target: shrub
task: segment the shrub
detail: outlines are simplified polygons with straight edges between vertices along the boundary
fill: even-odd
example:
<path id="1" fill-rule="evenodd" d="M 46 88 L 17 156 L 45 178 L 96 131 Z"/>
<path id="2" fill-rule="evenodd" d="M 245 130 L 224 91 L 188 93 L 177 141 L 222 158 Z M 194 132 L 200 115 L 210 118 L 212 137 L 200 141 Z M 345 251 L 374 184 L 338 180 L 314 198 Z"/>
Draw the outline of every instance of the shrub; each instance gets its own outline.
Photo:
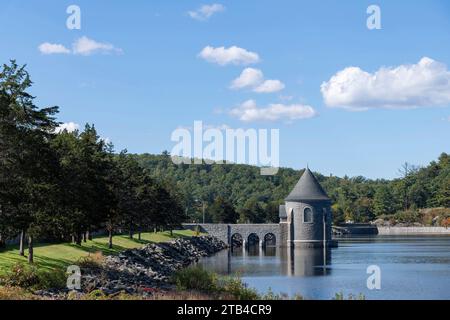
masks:
<path id="1" fill-rule="evenodd" d="M 93 269 L 99 269 L 103 265 L 104 259 L 102 252 L 95 252 L 94 254 L 90 254 L 87 256 L 79 259 L 77 263 L 77 264 L 80 268 Z"/>
<path id="2" fill-rule="evenodd" d="M 14 287 L 18 287 L 26 289 L 38 290 L 49 289 L 57 289 L 65 287 L 66 283 L 66 277 L 65 272 L 59 269 L 51 270 L 52 271 L 39 270 L 34 266 L 26 265 L 22 263 L 18 263 L 13 265 L 10 271 L 5 276 L 0 279 L 0 283 L 6 286 Z"/>
<path id="3" fill-rule="evenodd" d="M 193 266 L 195 267 L 191 267 L 177 271 L 174 276 L 172 280 L 176 285 L 178 290 L 197 290 L 201 291 L 212 292 L 217 290 L 217 278 L 215 274 L 211 272 L 209 272 L 198 266 Z"/>
<path id="4" fill-rule="evenodd" d="M 8 271 L 6 275 L 1 278 L 0 284 L 13 287 L 30 288 L 38 284 L 39 282 L 37 271 L 37 268 L 33 266 L 29 266 L 22 263 L 17 263 L 12 266 L 10 271 Z"/>
<path id="5" fill-rule="evenodd" d="M 410 209 L 412 210 L 397 211 L 399 212 L 395 213 L 394 217 L 398 222 L 405 223 L 410 223 L 419 222 L 421 221 L 421 217 L 420 213 L 416 210 Z"/>
<path id="6" fill-rule="evenodd" d="M 226 278 L 222 286 L 222 290 L 226 293 L 232 295 L 235 299 L 240 300 L 257 300 L 262 299 L 254 289 L 248 287 L 245 283 L 243 283 L 241 279 L 237 277 L 229 277 L 231 278 Z"/>

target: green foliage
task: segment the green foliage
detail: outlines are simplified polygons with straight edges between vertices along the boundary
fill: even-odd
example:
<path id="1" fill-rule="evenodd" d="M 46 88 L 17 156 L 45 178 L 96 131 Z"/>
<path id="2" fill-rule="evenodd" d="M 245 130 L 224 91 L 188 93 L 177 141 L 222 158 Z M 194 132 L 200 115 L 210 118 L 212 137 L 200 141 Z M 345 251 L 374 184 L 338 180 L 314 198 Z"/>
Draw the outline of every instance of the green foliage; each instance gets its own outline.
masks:
<path id="1" fill-rule="evenodd" d="M 239 277 L 229 277 L 224 279 L 223 283 L 221 285 L 222 291 L 233 296 L 234 299 L 241 300 L 257 300 L 261 299 L 257 292 L 253 289 L 248 287 Z"/>
<path id="2" fill-rule="evenodd" d="M 395 200 L 393 195 L 391 191 L 387 185 L 380 185 L 376 190 L 374 198 L 374 213 L 377 217 L 378 216 L 385 214 L 391 214 L 395 213 L 396 209 Z"/>
<path id="3" fill-rule="evenodd" d="M 255 300 L 261 298 L 254 289 L 248 288 L 246 284 L 243 283 L 239 277 L 227 277 L 219 279 L 216 273 L 205 270 L 199 266 L 194 266 L 177 271 L 173 277 L 172 281 L 176 284 L 178 290 L 182 291 L 187 290 L 194 290 L 214 294 L 224 294 L 233 297 L 233 299 L 244 300 Z M 271 295 L 275 296 L 273 293 Z"/>
<path id="4" fill-rule="evenodd" d="M 16 263 L 6 275 L 0 278 L 0 284 L 7 286 L 38 290 L 39 289 L 59 289 L 65 287 L 66 283 L 66 274 L 58 268 L 52 271 L 47 271 L 41 270 L 34 266 L 26 265 L 22 263 Z"/>
<path id="5" fill-rule="evenodd" d="M 336 203 L 332 205 L 331 210 L 332 208 L 333 224 L 337 225 L 345 222 L 345 215 L 343 209 L 339 206 L 340 205 Z"/>
<path id="6" fill-rule="evenodd" d="M 172 281 L 176 284 L 178 290 L 195 290 L 208 292 L 212 292 L 217 290 L 217 278 L 215 274 L 204 269 L 198 266 L 194 266 L 188 268 L 182 269 L 176 272 L 173 277 Z"/>
<path id="7" fill-rule="evenodd" d="M 403 223 L 420 222 L 421 215 L 420 214 L 418 210 L 415 210 L 411 209 L 409 210 L 402 210 L 395 213 L 393 217 L 397 222 Z"/>
<path id="8" fill-rule="evenodd" d="M 217 223 L 237 223 L 238 215 L 235 210 L 232 204 L 226 200 L 222 196 L 218 196 L 214 201 L 209 210 L 212 216 L 212 222 Z"/>
<path id="9" fill-rule="evenodd" d="M 262 206 L 254 196 L 246 201 L 243 207 L 240 211 L 240 222 L 245 223 L 264 223 L 266 220 L 266 215 L 264 210 Z"/>

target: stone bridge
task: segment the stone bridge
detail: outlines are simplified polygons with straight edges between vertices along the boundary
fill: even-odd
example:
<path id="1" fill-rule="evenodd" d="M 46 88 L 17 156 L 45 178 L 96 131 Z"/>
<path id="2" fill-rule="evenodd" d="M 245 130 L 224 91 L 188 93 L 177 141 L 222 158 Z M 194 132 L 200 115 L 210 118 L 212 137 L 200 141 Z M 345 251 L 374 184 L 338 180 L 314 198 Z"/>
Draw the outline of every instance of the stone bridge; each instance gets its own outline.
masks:
<path id="1" fill-rule="evenodd" d="M 249 243 L 258 241 L 260 246 L 264 246 L 270 242 L 270 244 L 280 246 L 286 242 L 286 240 L 283 241 L 282 237 L 284 238 L 281 231 L 280 224 L 183 224 L 185 229 L 196 230 L 197 226 L 200 228 L 200 232 L 204 232 L 216 237 L 231 246 L 233 239 L 237 240 L 241 237 L 244 246 Z"/>

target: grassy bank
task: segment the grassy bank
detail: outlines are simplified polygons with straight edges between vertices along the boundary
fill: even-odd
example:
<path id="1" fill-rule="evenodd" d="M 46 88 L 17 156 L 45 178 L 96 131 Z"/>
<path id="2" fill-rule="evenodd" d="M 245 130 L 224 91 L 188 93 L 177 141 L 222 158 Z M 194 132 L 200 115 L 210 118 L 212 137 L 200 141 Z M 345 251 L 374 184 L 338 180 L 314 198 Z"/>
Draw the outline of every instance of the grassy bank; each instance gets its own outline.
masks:
<path id="1" fill-rule="evenodd" d="M 142 233 L 141 240 L 137 240 L 137 236 L 132 240 L 126 235 L 115 236 L 113 242 L 114 245 L 112 249 L 108 249 L 108 237 L 101 237 L 95 238 L 84 243 L 80 246 L 71 243 L 49 244 L 44 243 L 36 244 L 34 251 L 35 264 L 37 268 L 49 270 L 66 268 L 68 265 L 72 264 L 80 259 L 96 252 L 100 252 L 104 255 L 112 255 L 117 254 L 123 250 L 141 247 L 149 243 L 166 242 L 181 237 L 193 236 L 195 232 L 188 230 L 182 230 L 178 231 L 174 231 L 172 236 L 170 232 L 146 233 Z M 16 263 L 27 263 L 27 258 L 19 255 L 19 249 L 17 245 L 9 246 L 0 250 L 0 276 L 3 275 L 13 267 Z"/>

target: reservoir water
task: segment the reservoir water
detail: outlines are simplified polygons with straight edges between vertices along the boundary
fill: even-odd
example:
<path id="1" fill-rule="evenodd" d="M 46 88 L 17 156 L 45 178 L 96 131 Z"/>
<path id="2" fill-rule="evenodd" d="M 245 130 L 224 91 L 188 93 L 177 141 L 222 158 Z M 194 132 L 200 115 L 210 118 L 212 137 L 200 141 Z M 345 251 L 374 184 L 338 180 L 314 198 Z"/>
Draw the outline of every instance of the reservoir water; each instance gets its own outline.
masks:
<path id="1" fill-rule="evenodd" d="M 223 275 L 239 275 L 246 284 L 262 293 L 266 292 L 270 288 L 273 292 L 286 294 L 291 297 L 298 293 L 306 299 L 331 299 L 338 293 L 358 295 L 363 294 L 366 299 L 450 299 L 450 236 L 375 236 L 362 238 L 339 238 L 339 247 L 327 250 L 319 249 L 293 249 L 270 247 L 263 249 L 256 246 L 247 249 L 239 248 L 223 251 L 214 256 L 203 259 L 199 263 L 205 268 Z M 367 286 L 368 273 L 367 268 L 373 265 L 379 266 L 381 273 L 381 289 L 369 290 Z"/>

